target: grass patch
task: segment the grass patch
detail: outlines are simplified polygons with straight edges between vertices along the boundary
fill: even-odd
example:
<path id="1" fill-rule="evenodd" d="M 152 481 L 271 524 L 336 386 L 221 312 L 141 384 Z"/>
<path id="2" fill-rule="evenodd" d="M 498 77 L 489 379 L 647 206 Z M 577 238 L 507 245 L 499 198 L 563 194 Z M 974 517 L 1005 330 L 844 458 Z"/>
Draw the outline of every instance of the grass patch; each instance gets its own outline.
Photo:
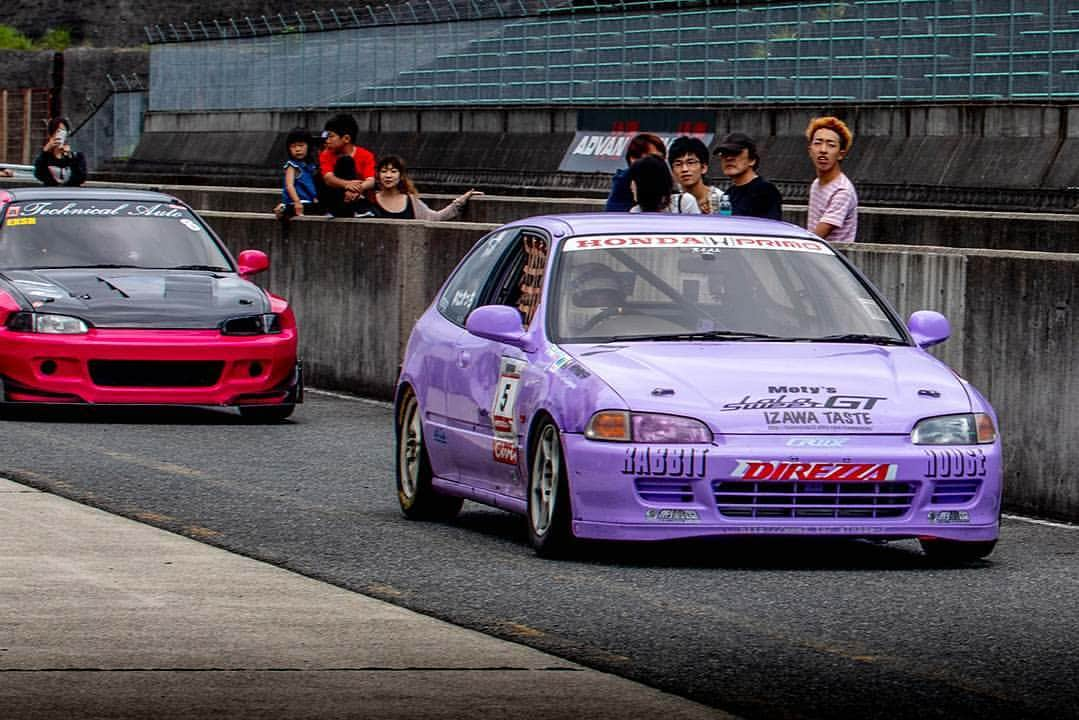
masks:
<path id="1" fill-rule="evenodd" d="M 7 25 L 0 25 L 0 50 L 21 50 L 25 51 L 42 50 L 63 51 L 72 45 L 70 29 L 62 28 L 48 29 L 39 39 L 33 40 L 25 35 L 15 28 Z"/>

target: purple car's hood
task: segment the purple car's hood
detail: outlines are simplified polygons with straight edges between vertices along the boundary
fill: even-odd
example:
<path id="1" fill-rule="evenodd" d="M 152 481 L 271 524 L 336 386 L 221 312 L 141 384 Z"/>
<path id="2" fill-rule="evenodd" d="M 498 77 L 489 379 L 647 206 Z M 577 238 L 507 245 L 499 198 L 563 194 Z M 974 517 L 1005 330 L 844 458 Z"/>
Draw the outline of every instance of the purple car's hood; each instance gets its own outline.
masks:
<path id="1" fill-rule="evenodd" d="M 632 410 L 688 415 L 705 421 L 718 433 L 827 433 L 908 433 L 918 418 L 971 411 L 971 404 L 965 389 L 951 370 L 916 347 L 823 343 L 683 342 L 641 343 L 596 346 L 574 345 L 564 349 L 618 393 Z"/>

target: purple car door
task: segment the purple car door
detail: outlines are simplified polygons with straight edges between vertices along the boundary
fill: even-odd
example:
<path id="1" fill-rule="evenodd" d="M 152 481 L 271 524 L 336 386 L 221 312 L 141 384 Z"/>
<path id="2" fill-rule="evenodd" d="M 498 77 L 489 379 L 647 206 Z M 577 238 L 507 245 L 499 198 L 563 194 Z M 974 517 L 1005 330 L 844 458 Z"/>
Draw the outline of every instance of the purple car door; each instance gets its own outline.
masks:
<path id="1" fill-rule="evenodd" d="M 422 383 L 417 383 L 417 391 L 424 414 L 424 423 L 428 452 L 436 475 L 454 481 L 460 480 L 458 448 L 472 436 L 477 419 L 474 413 L 467 413 L 468 388 L 465 384 L 471 362 L 467 352 L 462 354 L 460 344 L 467 333 L 464 327 L 468 316 L 481 302 L 494 275 L 505 261 L 517 230 L 501 230 L 482 239 L 457 268 L 445 285 L 436 303 L 436 312 L 428 312 L 424 321 L 417 324 L 412 340 L 423 359 Z"/>
<path id="2" fill-rule="evenodd" d="M 456 339 L 456 379 L 447 395 L 447 413 L 456 429 L 452 449 L 455 465 L 462 482 L 497 493 L 520 496 L 523 492 L 516 469 L 519 426 L 521 421 L 517 402 L 522 378 L 528 363 L 526 352 L 507 344 L 478 337 L 466 331 Z M 521 314 L 523 329 L 533 322 L 541 288 L 549 241 L 536 231 L 525 230 L 513 243 L 508 256 L 484 294 L 482 303 L 516 307 Z"/>

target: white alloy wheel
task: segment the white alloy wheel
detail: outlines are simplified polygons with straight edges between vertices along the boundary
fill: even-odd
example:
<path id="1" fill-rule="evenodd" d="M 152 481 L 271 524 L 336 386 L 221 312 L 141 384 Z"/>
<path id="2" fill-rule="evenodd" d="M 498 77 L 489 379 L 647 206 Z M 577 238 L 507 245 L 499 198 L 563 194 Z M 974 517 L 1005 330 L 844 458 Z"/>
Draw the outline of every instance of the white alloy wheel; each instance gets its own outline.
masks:
<path id="1" fill-rule="evenodd" d="M 459 512 L 463 503 L 463 498 L 439 494 L 432 486 L 433 472 L 424 441 L 422 421 L 422 410 L 413 391 L 409 387 L 401 402 L 399 420 L 396 436 L 396 481 L 399 504 L 404 515 L 410 519 L 423 520 L 449 520 Z"/>
<path id="2" fill-rule="evenodd" d="M 562 459 L 560 441 L 554 425 L 549 424 L 544 427 L 539 437 L 532 468 L 532 481 L 530 485 L 530 519 L 534 533 L 538 536 L 546 535 L 551 526 L 555 515 L 561 478 Z"/>
<path id="3" fill-rule="evenodd" d="M 403 419 L 398 449 L 399 457 L 398 469 L 400 490 L 405 499 L 414 501 L 420 479 L 422 444 L 422 426 L 419 413 L 418 403 L 414 395 L 409 395 L 403 415 Z"/>

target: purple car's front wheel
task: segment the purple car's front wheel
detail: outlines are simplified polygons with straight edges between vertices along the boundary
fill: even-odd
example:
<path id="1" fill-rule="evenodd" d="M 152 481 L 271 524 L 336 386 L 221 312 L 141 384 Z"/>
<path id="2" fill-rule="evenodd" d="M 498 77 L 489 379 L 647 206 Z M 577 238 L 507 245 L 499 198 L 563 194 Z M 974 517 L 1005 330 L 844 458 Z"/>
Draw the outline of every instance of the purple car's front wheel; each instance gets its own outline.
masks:
<path id="1" fill-rule="evenodd" d="M 530 542 L 540 556 L 553 557 L 565 553 L 572 541 L 570 500 L 566 468 L 559 434 L 555 425 L 548 420 L 538 430 L 533 444 L 534 448 L 529 476 L 528 503 L 528 518 Z"/>
<path id="2" fill-rule="evenodd" d="M 420 409 L 415 395 L 409 388 L 402 399 L 398 416 L 396 464 L 397 490 L 400 507 L 405 516 L 411 519 L 430 519 L 443 520 L 450 519 L 458 513 L 463 503 L 463 499 L 437 494 L 431 485 L 432 471 L 424 440 Z"/>

